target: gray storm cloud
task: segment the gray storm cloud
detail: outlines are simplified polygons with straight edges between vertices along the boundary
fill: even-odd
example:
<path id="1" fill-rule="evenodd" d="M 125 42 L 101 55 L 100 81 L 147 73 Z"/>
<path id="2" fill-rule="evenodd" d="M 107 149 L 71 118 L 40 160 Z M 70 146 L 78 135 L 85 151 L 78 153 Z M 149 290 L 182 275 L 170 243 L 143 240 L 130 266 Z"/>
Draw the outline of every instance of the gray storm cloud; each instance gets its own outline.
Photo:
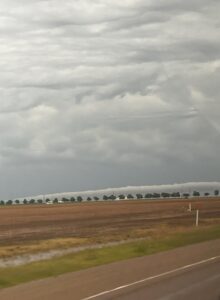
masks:
<path id="1" fill-rule="evenodd" d="M 109 186 L 138 185 L 193 181 L 218 181 L 220 177 L 220 162 L 219 158 L 220 140 L 220 107 L 219 96 L 220 44 L 219 19 L 220 5 L 219 1 L 142 0 L 108 1 L 61 1 L 2 0 L 0 5 L 0 163 L 2 178 L 0 188 L 2 197 L 13 197 L 20 195 L 60 192 L 67 190 L 95 189 Z"/>

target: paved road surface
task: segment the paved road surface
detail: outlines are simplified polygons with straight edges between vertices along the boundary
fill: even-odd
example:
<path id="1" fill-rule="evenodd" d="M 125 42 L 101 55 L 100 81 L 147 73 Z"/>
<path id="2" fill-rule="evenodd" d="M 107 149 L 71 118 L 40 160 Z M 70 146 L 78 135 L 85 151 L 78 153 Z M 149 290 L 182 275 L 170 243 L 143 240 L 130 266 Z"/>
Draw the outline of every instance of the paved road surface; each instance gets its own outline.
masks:
<path id="1" fill-rule="evenodd" d="M 190 267 L 183 271 L 183 270 L 176 271 L 171 274 L 163 275 L 158 278 L 149 278 L 145 282 L 131 283 L 131 285 L 125 286 L 118 290 L 108 291 L 103 295 L 89 297 L 90 299 L 109 300 L 136 300 L 134 299 L 143 300 L 193 300 L 220 300 L 220 256 L 219 259 L 215 259 L 211 261 L 205 262 L 200 265 Z"/>
<path id="2" fill-rule="evenodd" d="M 97 267 L 82 271 L 63 275 L 53 278 L 45 279 L 2 290 L 0 292 L 0 300 L 74 300 L 87 299 L 104 300 L 108 299 L 133 300 L 174 300 L 178 299 L 197 300 L 220 300 L 220 240 L 217 240 L 180 248 L 153 255 Z M 96 297 L 92 296 L 104 292 L 104 294 Z M 114 289 L 122 286 L 126 286 L 115 291 Z M 215 257 L 215 259 L 209 259 Z"/>

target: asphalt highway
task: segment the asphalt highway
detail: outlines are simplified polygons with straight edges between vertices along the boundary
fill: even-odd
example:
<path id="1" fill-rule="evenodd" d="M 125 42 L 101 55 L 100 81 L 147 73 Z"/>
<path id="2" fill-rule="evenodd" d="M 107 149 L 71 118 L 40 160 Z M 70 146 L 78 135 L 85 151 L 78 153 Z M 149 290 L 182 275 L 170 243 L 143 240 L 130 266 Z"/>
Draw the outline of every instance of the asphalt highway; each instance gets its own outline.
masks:
<path id="1" fill-rule="evenodd" d="M 87 298 L 86 300 L 92 299 L 107 300 L 136 300 L 134 299 L 143 300 L 194 300 L 220 300 L 220 257 L 200 264 L 183 270 L 176 270 L 172 273 L 165 274 L 155 278 L 146 278 L 146 281 L 130 283 L 130 285 L 120 287 L 106 292 L 106 294 L 100 295 L 95 295 Z"/>
<path id="2" fill-rule="evenodd" d="M 93 268 L 77 272 L 61 275 L 57 277 L 40 280 L 1 290 L 0 291 L 0 300 L 104 300 L 108 299 L 133 300 L 186 300 L 220 300 L 220 239 L 179 248 L 148 256 L 123 261 Z"/>

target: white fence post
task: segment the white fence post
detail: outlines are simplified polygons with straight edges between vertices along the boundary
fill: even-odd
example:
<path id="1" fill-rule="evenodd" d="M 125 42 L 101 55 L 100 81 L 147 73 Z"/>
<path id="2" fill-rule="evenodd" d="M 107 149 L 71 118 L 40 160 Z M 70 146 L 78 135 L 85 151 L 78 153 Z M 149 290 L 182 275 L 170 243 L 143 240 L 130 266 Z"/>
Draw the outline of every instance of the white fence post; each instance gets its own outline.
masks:
<path id="1" fill-rule="evenodd" d="M 189 203 L 189 206 L 188 211 L 191 212 L 192 208 L 191 203 Z"/>
<path id="2" fill-rule="evenodd" d="M 196 227 L 198 227 L 199 221 L 199 210 L 196 210 Z"/>

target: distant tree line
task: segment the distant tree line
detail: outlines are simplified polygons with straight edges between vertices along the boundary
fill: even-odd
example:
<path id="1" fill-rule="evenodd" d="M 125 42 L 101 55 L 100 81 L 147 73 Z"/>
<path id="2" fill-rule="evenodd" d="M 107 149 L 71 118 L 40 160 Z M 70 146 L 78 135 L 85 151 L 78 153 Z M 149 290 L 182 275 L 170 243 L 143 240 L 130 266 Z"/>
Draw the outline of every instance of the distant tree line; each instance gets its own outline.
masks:
<path id="1" fill-rule="evenodd" d="M 187 198 L 191 196 L 194 197 L 200 197 L 201 193 L 197 191 L 193 191 L 191 194 L 189 193 L 172 192 L 172 193 L 165 192 L 159 193 L 153 192 L 155 193 L 151 193 L 141 194 L 143 193 L 131 194 L 131 193 L 126 195 L 124 194 L 114 195 L 116 194 L 106 195 L 101 196 L 103 197 L 93 196 L 94 197 L 90 196 L 84 198 L 80 195 L 75 197 L 73 195 L 69 198 L 63 197 L 62 199 L 54 198 L 55 199 L 46 198 L 45 200 L 41 199 L 25 199 L 21 200 L 21 199 L 2 201 L 4 200 L 0 200 L 0 205 L 24 204 L 26 205 L 31 204 L 45 204 L 43 203 L 49 204 L 54 203 L 52 204 L 65 203 L 79 203 L 83 201 L 94 201 L 105 200 L 103 201 L 112 200 L 137 199 L 148 199 L 169 198 L 178 198 L 182 197 Z M 219 190 L 215 190 L 214 193 L 215 196 L 219 196 Z M 210 193 L 206 192 L 202 195 L 206 196 L 210 196 Z"/>

